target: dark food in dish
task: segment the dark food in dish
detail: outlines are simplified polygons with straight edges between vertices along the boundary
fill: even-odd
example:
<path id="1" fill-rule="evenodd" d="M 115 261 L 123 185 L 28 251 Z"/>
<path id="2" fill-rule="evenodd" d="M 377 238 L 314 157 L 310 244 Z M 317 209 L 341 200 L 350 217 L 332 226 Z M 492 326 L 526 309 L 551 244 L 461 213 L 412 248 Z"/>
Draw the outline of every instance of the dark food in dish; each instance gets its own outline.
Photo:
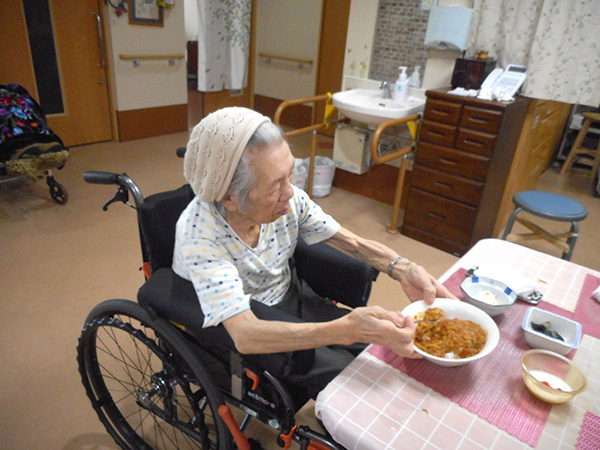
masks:
<path id="1" fill-rule="evenodd" d="M 532 321 L 531 324 L 531 328 L 535 331 L 537 331 L 547 335 L 547 336 L 560 340 L 564 342 L 563 338 L 559 333 L 552 329 L 552 326 L 550 322 L 545 322 L 541 324 L 538 324 Z"/>

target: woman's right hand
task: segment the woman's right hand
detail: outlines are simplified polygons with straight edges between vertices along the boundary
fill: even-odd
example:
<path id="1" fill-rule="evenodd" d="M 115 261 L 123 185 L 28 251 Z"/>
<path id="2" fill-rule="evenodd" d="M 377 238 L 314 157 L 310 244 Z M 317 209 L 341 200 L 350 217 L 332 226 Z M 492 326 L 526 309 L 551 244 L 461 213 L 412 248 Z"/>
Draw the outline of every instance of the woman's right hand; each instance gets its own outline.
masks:
<path id="1" fill-rule="evenodd" d="M 421 355 L 415 352 L 414 347 L 415 325 L 411 318 L 403 316 L 401 313 L 387 310 L 378 306 L 363 307 L 357 308 L 344 317 L 350 321 L 350 330 L 355 342 L 359 342 L 379 344 L 389 348 L 400 356 L 411 358 L 421 358 Z"/>

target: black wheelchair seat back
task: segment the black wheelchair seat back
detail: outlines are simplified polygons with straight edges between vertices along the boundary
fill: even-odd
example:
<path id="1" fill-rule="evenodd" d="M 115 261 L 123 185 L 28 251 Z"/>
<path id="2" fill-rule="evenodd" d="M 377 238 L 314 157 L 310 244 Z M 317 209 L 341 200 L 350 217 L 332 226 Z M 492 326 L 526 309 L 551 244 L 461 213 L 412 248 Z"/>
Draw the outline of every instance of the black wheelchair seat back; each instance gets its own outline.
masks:
<path id="1" fill-rule="evenodd" d="M 178 189 L 159 193 L 148 196 L 138 210 L 139 223 L 144 261 L 149 262 L 152 272 L 165 267 L 171 267 L 175 240 L 176 225 L 178 218 L 194 197 L 194 193 L 189 185 L 184 185 Z"/>

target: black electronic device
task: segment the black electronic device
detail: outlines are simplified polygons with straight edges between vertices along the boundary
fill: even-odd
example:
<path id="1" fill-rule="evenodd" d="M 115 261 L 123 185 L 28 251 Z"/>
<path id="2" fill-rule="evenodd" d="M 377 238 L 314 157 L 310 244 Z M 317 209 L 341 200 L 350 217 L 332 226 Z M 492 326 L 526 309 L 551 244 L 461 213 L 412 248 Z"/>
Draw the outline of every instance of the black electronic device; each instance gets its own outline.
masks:
<path id="1" fill-rule="evenodd" d="M 459 87 L 467 89 L 480 89 L 481 85 L 488 75 L 496 66 L 496 60 L 492 59 L 481 60 L 470 58 L 457 58 L 456 60 L 451 83 L 453 89 Z"/>

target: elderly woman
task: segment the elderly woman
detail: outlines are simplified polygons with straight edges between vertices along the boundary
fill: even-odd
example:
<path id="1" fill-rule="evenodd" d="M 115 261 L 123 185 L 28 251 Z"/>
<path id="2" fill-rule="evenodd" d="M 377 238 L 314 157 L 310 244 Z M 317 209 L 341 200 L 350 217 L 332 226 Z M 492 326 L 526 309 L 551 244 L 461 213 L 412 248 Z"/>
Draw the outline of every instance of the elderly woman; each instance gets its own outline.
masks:
<path id="1" fill-rule="evenodd" d="M 320 298 L 298 279 L 288 263 L 301 236 L 308 245 L 323 242 L 357 258 L 397 280 L 412 301 L 423 299 L 430 304 L 435 297 L 451 297 L 450 293 L 422 268 L 383 245 L 360 237 L 344 228 L 312 201 L 306 193 L 290 184 L 294 168 L 294 158 L 280 129 L 267 117 L 248 109 L 233 107 L 220 110 L 207 116 L 193 130 L 187 147 L 183 173 L 197 195 L 182 214 L 177 225 L 173 270 L 181 277 L 192 281 L 205 317 L 204 327 L 223 326 L 241 354 L 277 353 L 308 349 L 318 349 L 312 368 L 304 368 L 308 377 L 319 378 L 312 396 L 354 358 L 353 343 L 375 343 L 387 346 L 399 355 L 410 358 L 418 357 L 413 348 L 415 325 L 409 317 L 375 306 L 359 307 L 350 311 L 339 308 L 329 300 Z M 259 302 L 284 311 L 300 319 L 294 322 L 259 319 L 251 309 L 251 302 Z"/>

